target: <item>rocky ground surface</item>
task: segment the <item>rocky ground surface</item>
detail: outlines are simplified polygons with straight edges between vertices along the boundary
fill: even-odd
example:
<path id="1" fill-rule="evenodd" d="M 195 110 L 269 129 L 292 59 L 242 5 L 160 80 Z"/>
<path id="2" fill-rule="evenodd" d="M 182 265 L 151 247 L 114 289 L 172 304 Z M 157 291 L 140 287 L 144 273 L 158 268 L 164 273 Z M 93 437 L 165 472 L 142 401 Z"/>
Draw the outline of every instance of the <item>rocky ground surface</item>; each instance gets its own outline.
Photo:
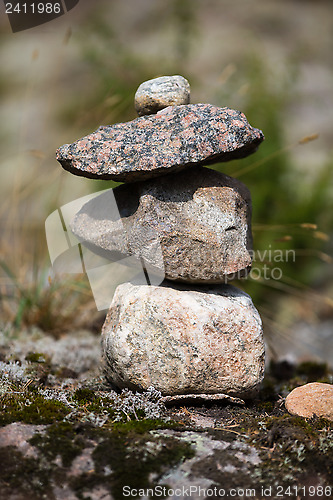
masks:
<path id="1" fill-rule="evenodd" d="M 328 498 L 332 492 L 330 481 L 333 471 L 333 421 L 315 416 L 307 419 L 289 414 L 284 405 L 286 397 L 293 388 L 314 381 L 332 384 L 333 375 L 325 364 L 306 362 L 296 366 L 287 362 L 271 363 L 257 399 L 242 404 L 236 401 L 181 403 L 177 406 L 165 406 L 153 387 L 141 395 L 127 391 L 117 394 L 106 386 L 99 372 L 100 351 L 99 337 L 89 332 L 72 333 L 56 339 L 38 331 L 16 333 L 7 327 L 0 334 L 0 497 L 12 500 L 38 499 L 94 500 L 160 496 L 166 498 L 221 498 L 228 495 L 237 498 Z"/>

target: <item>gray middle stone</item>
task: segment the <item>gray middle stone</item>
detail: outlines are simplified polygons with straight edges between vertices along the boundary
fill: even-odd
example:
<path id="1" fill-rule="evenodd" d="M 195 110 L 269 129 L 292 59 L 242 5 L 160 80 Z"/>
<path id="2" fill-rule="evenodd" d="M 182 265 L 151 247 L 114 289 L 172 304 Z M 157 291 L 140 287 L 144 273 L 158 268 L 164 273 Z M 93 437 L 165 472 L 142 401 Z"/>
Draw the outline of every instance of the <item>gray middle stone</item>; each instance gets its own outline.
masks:
<path id="1" fill-rule="evenodd" d="M 203 167 L 196 167 L 189 172 L 188 170 L 154 179 L 121 186 L 103 193 L 83 206 L 73 221 L 71 229 L 81 242 L 95 252 L 114 261 L 126 256 L 135 256 L 164 276 L 168 279 L 196 283 L 223 283 L 228 280 L 246 276 L 251 266 L 252 241 L 251 228 L 251 200 L 249 191 L 243 183 L 222 173 Z M 104 207 L 111 206 L 110 199 L 114 195 L 117 211 L 107 211 Z M 155 251 L 159 244 L 161 252 Z"/>

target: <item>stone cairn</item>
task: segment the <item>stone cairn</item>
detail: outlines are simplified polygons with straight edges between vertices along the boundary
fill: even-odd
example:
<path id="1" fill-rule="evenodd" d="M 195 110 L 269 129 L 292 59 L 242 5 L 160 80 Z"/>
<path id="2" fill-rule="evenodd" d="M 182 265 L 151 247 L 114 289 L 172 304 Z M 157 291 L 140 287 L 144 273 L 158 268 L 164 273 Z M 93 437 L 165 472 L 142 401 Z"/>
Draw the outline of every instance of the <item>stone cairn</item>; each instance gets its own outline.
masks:
<path id="1" fill-rule="evenodd" d="M 212 399 L 227 397 L 251 398 L 256 394 L 264 373 L 264 345 L 261 319 L 249 296 L 227 282 L 248 275 L 252 262 L 251 199 L 247 187 L 238 180 L 204 166 L 244 157 L 254 152 L 265 137 L 260 130 L 251 127 L 243 113 L 225 107 L 219 108 L 209 104 L 190 104 L 190 88 L 186 79 L 177 75 L 158 78 L 142 83 L 135 94 L 135 107 L 139 117 L 129 122 L 99 127 L 94 133 L 58 149 L 57 158 L 63 168 L 74 174 L 94 179 L 108 179 L 125 183 L 111 190 L 117 205 L 117 216 L 107 211 L 109 190 L 85 204 L 76 215 L 71 225 L 72 233 L 89 249 L 112 260 L 131 256 L 139 259 L 147 275 L 164 275 L 159 284 L 125 282 L 117 287 L 102 330 L 102 359 L 105 376 L 113 388 L 142 391 L 152 386 L 165 396 L 173 398 L 205 396 Z"/>

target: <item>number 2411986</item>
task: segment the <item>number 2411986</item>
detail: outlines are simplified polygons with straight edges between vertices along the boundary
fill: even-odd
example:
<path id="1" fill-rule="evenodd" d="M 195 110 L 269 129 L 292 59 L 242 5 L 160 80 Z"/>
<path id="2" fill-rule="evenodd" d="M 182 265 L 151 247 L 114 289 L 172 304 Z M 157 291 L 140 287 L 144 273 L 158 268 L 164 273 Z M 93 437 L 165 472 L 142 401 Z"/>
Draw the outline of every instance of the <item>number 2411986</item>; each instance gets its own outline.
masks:
<path id="1" fill-rule="evenodd" d="M 53 3 L 55 4 L 49 2 L 45 3 L 40 2 L 32 3 L 12 3 L 8 2 L 5 6 L 6 10 L 6 14 L 21 14 L 19 13 L 26 14 L 58 14 L 62 11 L 60 3 Z"/>

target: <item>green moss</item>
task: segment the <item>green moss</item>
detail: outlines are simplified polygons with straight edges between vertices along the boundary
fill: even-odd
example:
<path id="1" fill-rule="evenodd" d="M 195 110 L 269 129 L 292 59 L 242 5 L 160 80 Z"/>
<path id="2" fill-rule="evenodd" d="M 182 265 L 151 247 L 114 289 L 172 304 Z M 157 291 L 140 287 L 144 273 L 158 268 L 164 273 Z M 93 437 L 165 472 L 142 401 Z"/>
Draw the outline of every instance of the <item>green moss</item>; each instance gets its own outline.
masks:
<path id="1" fill-rule="evenodd" d="M 224 427 L 221 435 L 217 427 L 213 438 L 225 440 L 227 435 L 231 439 L 245 442 L 256 448 L 260 456 L 261 462 L 252 468 L 246 480 L 246 488 L 251 485 L 276 488 L 278 484 L 286 488 L 291 484 L 299 487 L 304 486 L 305 477 L 310 478 L 308 484 L 330 484 L 330 479 L 333 474 L 333 423 L 326 419 L 318 418 L 306 419 L 288 414 L 282 405 L 275 404 L 272 413 L 262 411 L 266 402 L 257 401 L 242 408 L 228 408 L 223 410 L 223 418 L 225 422 L 231 421 L 237 424 L 230 426 L 230 435 L 228 435 L 229 426 Z M 242 475 L 238 472 L 235 476 L 237 484 L 233 484 L 233 476 L 219 479 L 217 474 L 213 479 L 220 483 L 224 487 L 236 487 L 241 485 Z M 208 466 L 205 460 L 204 467 Z"/>
<path id="2" fill-rule="evenodd" d="M 271 447 L 275 443 L 282 443 L 284 447 L 296 440 L 305 443 L 309 440 L 314 439 L 316 434 L 312 427 L 303 417 L 284 415 L 280 417 L 269 417 L 266 421 L 266 427 L 268 430 L 267 442 Z"/>
<path id="3" fill-rule="evenodd" d="M 0 397 L 1 406 L 0 419 L 0 425 L 2 426 L 14 422 L 23 422 L 29 424 L 50 424 L 56 421 L 60 421 L 70 412 L 69 408 L 59 401 L 55 400 L 50 400 L 43 398 L 40 394 L 33 392 L 21 392 L 23 393 L 11 394 L 6 394 Z"/>
<path id="4" fill-rule="evenodd" d="M 297 366 L 297 374 L 301 375 L 305 375 L 307 378 L 307 382 L 314 382 L 327 376 L 328 374 L 328 367 L 326 363 L 320 363 L 312 361 L 306 361 Z"/>
<path id="5" fill-rule="evenodd" d="M 58 456 L 60 456 L 62 460 L 62 465 L 65 467 L 69 467 L 74 459 L 77 457 L 85 446 L 85 439 L 77 432 L 78 427 L 67 422 L 61 422 L 52 425 L 48 428 L 46 434 L 37 434 L 29 441 L 32 445 L 37 447 L 40 451 L 49 461 L 53 461 Z"/>
<path id="6" fill-rule="evenodd" d="M 274 403 L 270 401 L 258 401 L 256 404 L 256 408 L 260 411 L 268 412 L 272 412 L 274 408 Z"/>
<path id="7" fill-rule="evenodd" d="M 94 402 L 98 400 L 93 390 L 86 388 L 80 388 L 75 391 L 73 398 L 76 401 L 81 404 L 85 404 L 90 402 Z"/>
<path id="8" fill-rule="evenodd" d="M 92 431 L 90 438 L 98 440 L 98 444 L 95 448 L 92 455 L 95 465 L 94 473 L 84 474 L 77 478 L 72 478 L 71 485 L 79 498 L 87 498 L 88 492 L 98 485 L 102 485 L 107 488 L 116 500 L 123 499 L 123 486 L 137 489 L 154 487 L 163 473 L 181 461 L 195 455 L 190 445 L 172 437 L 154 436 L 148 432 L 151 430 L 169 427 L 165 422 L 158 420 L 145 420 L 114 424 L 110 429 L 101 429 Z"/>
<path id="9" fill-rule="evenodd" d="M 47 362 L 47 356 L 42 353 L 34 352 L 30 352 L 26 355 L 25 360 L 32 363 L 43 363 Z"/>
<path id="10" fill-rule="evenodd" d="M 154 430 L 164 428 L 175 428 L 176 424 L 170 422 L 166 422 L 160 419 L 147 419 L 143 420 L 136 420 L 125 422 L 126 423 L 120 422 L 114 423 L 112 426 L 113 433 L 124 436 L 131 433 L 142 434 L 146 433 L 151 430 Z"/>
<path id="11" fill-rule="evenodd" d="M 181 462 L 194 456 L 190 443 L 173 436 L 150 432 L 159 429 L 174 428 L 181 429 L 185 427 L 172 422 L 145 419 L 114 423 L 109 422 L 101 428 L 85 423 L 55 422 L 28 442 L 37 448 L 38 458 L 25 458 L 13 448 L 14 453 L 7 459 L 6 451 L 0 449 L 0 462 L 5 464 L 0 473 L 0 499 L 10 495 L 1 485 L 7 483 L 10 490 L 34 499 L 53 498 L 50 485 L 66 482 L 78 499 L 87 500 L 94 489 L 101 486 L 116 500 L 124 498 L 123 487 L 127 486 L 132 489 L 153 488 L 160 482 L 164 473 Z M 232 446 L 235 441 L 247 442 L 258 449 L 262 463 L 249 465 L 250 475 L 241 473 L 226 475 L 216 470 L 215 456 L 197 464 L 195 470 L 224 487 L 266 487 L 279 485 L 286 487 L 291 484 L 301 486 L 305 475 L 311 475 L 312 480 L 328 481 L 333 472 L 333 423 L 321 418 L 305 419 L 287 414 L 283 408 L 274 407 L 274 415 L 267 416 L 265 402 L 260 401 L 252 406 L 220 408 L 226 422 L 233 421 L 238 423 L 238 427 L 221 430 L 216 429 L 209 431 L 213 438 L 229 442 Z M 95 465 L 87 472 L 81 473 L 78 467 L 75 475 L 69 475 L 69 470 L 75 458 L 88 448 L 93 450 L 91 456 Z M 85 404 L 85 409 L 90 405 L 98 404 L 100 409 L 107 407 L 103 397 L 90 393 L 80 392 L 75 397 L 85 402 L 91 396 L 93 400 Z M 240 461 L 227 458 L 226 464 L 237 465 Z M 219 459 L 223 467 L 223 454 Z M 36 391 L 26 397 L 36 396 Z"/>
<path id="12" fill-rule="evenodd" d="M 36 500 L 40 500 L 46 498 L 45 494 L 49 489 L 50 476 L 48 468 L 42 468 L 39 459 L 24 457 L 14 446 L 0 447 L 0 498 L 12 498 L 12 495 L 20 494 L 16 498 L 30 498 Z"/>
<path id="13" fill-rule="evenodd" d="M 321 417 L 314 417 L 308 420 L 307 419 L 308 424 L 316 431 L 321 431 L 325 429 L 329 429 L 333 431 L 333 422 L 325 418 Z"/>
<path id="14" fill-rule="evenodd" d="M 79 498 L 89 498 L 89 493 L 95 486 L 102 485 L 107 488 L 115 499 L 123 498 L 122 491 L 123 486 L 128 485 L 132 488 L 152 487 L 157 484 L 152 479 L 151 473 L 156 473 L 156 481 L 163 472 L 180 461 L 193 455 L 190 445 L 171 437 L 159 437 L 151 435 L 149 431 L 173 426 L 161 420 L 146 420 L 112 424 L 105 428 L 97 428 L 90 424 L 73 423 L 60 421 L 49 425 L 45 431 L 35 434 L 28 442 L 38 450 L 38 459 L 25 459 L 18 451 L 14 453 L 0 476 L 5 482 L 10 475 L 13 482 L 16 476 L 18 491 L 25 491 L 29 492 L 30 497 L 38 499 L 44 497 L 51 483 L 57 482 L 59 478 L 67 476 L 66 469 L 70 468 L 74 459 L 80 455 L 85 448 L 89 447 L 94 443 L 94 450 L 92 456 L 95 464 L 94 471 L 76 476 L 70 477 L 69 482 Z M 35 483 L 39 484 L 40 489 L 34 495 L 33 488 Z M 20 411 L 16 410 L 16 417 L 20 417 Z M 7 481 L 12 488 L 12 482 Z M 60 456 L 61 462 L 56 461 Z M 0 455 L 1 460 L 6 458 Z"/>
<path id="15" fill-rule="evenodd" d="M 278 395 L 276 389 L 276 382 L 274 378 L 272 376 L 266 375 L 261 385 L 259 396 L 262 401 L 275 401 L 278 399 Z"/>
<path id="16" fill-rule="evenodd" d="M 275 416 L 255 415 L 244 415 L 243 421 L 235 430 L 249 437 L 247 441 L 258 449 L 262 461 L 253 472 L 253 476 L 260 485 L 267 487 L 278 484 L 287 488 L 292 480 L 294 485 L 304 486 L 304 474 L 310 474 L 314 482 L 320 477 L 324 481 L 329 479 L 333 472 L 333 450 L 332 439 L 333 423 L 325 419 L 314 418 L 309 420 L 284 413 Z"/>
<path id="17" fill-rule="evenodd" d="M 84 406 L 86 411 L 92 413 L 99 415 L 107 412 L 110 418 L 113 418 L 115 414 L 115 410 L 112 406 L 112 401 L 108 398 L 100 396 L 97 396 L 93 390 L 86 388 L 79 388 L 74 392 L 73 396 L 73 400 L 77 402 L 79 406 Z"/>

